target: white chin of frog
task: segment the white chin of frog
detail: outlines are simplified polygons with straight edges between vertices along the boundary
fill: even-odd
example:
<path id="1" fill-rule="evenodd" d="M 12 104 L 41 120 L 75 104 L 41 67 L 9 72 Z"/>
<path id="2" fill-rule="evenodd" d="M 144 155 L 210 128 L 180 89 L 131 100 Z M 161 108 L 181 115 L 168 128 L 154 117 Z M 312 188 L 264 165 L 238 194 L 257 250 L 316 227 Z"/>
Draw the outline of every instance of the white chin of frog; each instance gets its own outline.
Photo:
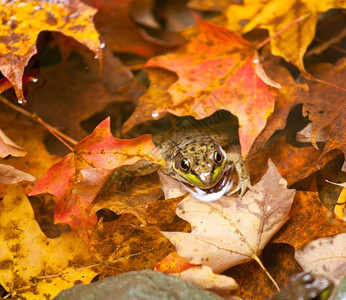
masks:
<path id="1" fill-rule="evenodd" d="M 224 176 L 221 182 L 220 183 L 221 189 L 214 192 L 204 190 L 197 187 L 192 188 L 180 181 L 181 184 L 186 191 L 194 198 L 200 201 L 206 202 L 210 202 L 218 200 L 223 196 L 227 194 L 231 189 L 233 185 L 233 180 L 228 180 L 231 179 L 227 176 Z"/>

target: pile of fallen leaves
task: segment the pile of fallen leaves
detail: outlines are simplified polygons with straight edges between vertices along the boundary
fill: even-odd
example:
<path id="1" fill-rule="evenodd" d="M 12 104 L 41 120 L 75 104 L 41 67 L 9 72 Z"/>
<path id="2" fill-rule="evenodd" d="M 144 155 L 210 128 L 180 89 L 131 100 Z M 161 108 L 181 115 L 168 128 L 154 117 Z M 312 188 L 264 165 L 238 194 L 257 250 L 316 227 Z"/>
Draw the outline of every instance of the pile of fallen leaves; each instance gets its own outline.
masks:
<path id="1" fill-rule="evenodd" d="M 292 276 L 304 270 L 328 277 L 336 286 L 345 275 L 345 220 L 345 171 L 346 65 L 344 43 L 346 2 L 321 0 L 212 1 L 200 0 L 156 1 L 152 0 L 100 1 L 87 0 L 51 1 L 2 0 L 0 8 L 0 93 L 0 296 L 27 299 L 53 298 L 61 291 L 75 285 L 130 271 L 155 268 L 193 282 L 207 289 L 217 290 L 225 296 L 230 292 L 245 299 L 266 299 L 285 286 Z M 114 181 L 114 174 L 121 174 L 122 166 L 166 165 L 151 137 L 176 131 L 190 118 L 213 125 L 221 123 L 225 131 L 236 130 L 235 142 L 239 144 L 256 192 L 249 191 L 241 198 L 232 195 L 213 202 L 201 202 L 185 194 L 165 174 L 154 171 Z"/>

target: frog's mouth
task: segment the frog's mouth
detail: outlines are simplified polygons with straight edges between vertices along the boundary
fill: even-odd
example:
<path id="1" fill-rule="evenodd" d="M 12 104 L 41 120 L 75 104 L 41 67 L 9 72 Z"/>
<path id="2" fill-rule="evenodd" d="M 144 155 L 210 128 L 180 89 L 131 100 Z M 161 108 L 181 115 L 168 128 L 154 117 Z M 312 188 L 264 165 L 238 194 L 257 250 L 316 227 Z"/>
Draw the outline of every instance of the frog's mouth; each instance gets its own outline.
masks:
<path id="1" fill-rule="evenodd" d="M 208 189 L 203 189 L 190 185 L 189 184 L 185 182 L 179 181 L 182 186 L 191 196 L 200 201 L 207 202 L 215 201 L 219 199 L 230 191 L 233 185 L 232 173 L 233 173 L 234 166 L 233 165 L 227 170 L 226 170 L 216 185 Z"/>

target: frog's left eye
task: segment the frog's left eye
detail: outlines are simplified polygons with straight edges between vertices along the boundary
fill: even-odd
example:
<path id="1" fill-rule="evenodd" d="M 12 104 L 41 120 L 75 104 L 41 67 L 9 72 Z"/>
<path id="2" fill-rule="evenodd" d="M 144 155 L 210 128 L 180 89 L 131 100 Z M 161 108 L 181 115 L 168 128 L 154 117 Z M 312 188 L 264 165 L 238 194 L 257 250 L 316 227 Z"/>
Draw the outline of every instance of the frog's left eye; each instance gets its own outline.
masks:
<path id="1" fill-rule="evenodd" d="M 223 159 L 223 155 L 218 151 L 215 151 L 213 155 L 214 161 L 216 165 L 220 165 L 221 164 Z"/>

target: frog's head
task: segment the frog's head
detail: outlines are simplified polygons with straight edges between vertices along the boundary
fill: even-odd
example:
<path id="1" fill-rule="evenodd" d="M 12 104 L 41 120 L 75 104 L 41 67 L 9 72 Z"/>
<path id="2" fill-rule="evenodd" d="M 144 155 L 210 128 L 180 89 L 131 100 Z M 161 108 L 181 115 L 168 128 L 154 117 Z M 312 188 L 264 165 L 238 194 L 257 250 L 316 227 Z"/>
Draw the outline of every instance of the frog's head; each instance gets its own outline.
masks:
<path id="1" fill-rule="evenodd" d="M 172 162 L 172 166 L 176 175 L 177 179 L 181 180 L 195 187 L 202 189 L 207 189 L 211 188 L 217 184 L 222 176 L 226 168 L 226 154 L 222 147 L 212 142 L 201 141 L 199 142 L 192 140 L 179 146 Z"/>

